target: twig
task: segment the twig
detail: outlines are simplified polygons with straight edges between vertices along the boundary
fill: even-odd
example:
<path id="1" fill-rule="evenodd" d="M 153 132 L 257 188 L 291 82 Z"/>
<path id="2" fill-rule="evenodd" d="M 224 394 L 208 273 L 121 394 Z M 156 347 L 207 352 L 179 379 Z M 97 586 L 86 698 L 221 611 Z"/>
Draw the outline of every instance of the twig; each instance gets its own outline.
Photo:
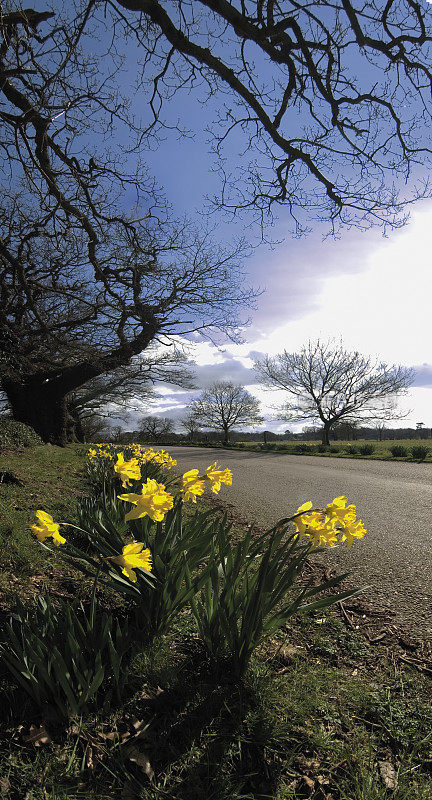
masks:
<path id="1" fill-rule="evenodd" d="M 342 602 L 343 601 L 339 601 L 339 606 L 341 610 L 343 616 L 350 628 L 354 630 L 356 629 L 354 624 L 352 620 L 349 617 Z"/>

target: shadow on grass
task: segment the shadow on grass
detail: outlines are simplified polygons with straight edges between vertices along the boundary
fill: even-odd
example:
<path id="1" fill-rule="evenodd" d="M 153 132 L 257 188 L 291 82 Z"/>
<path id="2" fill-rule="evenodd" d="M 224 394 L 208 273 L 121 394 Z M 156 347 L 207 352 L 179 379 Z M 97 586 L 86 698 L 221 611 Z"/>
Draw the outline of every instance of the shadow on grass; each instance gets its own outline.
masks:
<path id="1" fill-rule="evenodd" d="M 274 796 L 284 759 L 275 760 L 269 756 L 268 748 L 271 734 L 260 694 L 251 682 L 237 683 L 231 677 L 228 669 L 214 673 L 202 668 L 202 655 L 186 659 L 178 678 L 152 702 L 153 719 L 149 732 L 148 756 L 156 776 L 156 782 L 172 800 L 194 800 L 198 797 L 208 800 L 224 800 L 246 798 L 256 800 Z M 160 797 L 160 789 L 140 781 L 137 769 L 134 776 L 139 782 L 143 799 Z M 135 713 L 146 712 L 135 705 Z"/>

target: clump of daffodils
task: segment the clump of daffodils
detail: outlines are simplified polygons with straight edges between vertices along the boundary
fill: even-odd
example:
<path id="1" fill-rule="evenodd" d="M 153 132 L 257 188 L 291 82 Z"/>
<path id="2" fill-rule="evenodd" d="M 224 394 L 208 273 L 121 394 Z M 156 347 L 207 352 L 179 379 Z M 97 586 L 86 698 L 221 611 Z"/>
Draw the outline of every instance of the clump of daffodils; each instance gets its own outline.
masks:
<path id="1" fill-rule="evenodd" d="M 108 445 L 97 444 L 88 451 L 87 455 L 91 462 L 101 458 L 110 460 L 113 458 L 113 454 L 109 448 L 112 446 Z"/>
<path id="2" fill-rule="evenodd" d="M 208 467 L 203 475 L 200 475 L 198 469 L 193 469 L 183 474 L 181 481 L 181 490 L 182 498 L 185 502 L 190 501 L 196 503 L 196 497 L 203 494 L 207 484 L 209 485 L 213 493 L 217 494 L 220 490 L 222 484 L 228 485 L 232 485 L 232 472 L 228 468 L 224 469 L 219 469 L 216 461 Z"/>
<path id="3" fill-rule="evenodd" d="M 214 462 L 202 473 L 196 468 L 187 471 L 167 485 L 151 478 L 143 482 L 138 492 L 129 492 L 118 495 L 118 499 L 131 504 L 133 508 L 125 513 L 125 522 L 146 517 L 157 523 L 162 522 L 177 500 L 196 503 L 207 487 L 216 495 L 223 485 L 232 486 L 232 472 Z M 362 539 L 367 532 L 361 520 L 356 518 L 356 505 L 349 504 L 345 495 L 336 498 L 323 509 L 313 508 L 312 502 L 308 501 L 298 508 L 296 513 L 292 518 L 296 534 L 299 539 L 309 538 L 312 550 L 318 547 L 332 547 L 345 541 L 350 548 L 355 539 Z M 170 469 L 178 463 L 164 451 L 158 451 L 135 444 L 127 447 L 133 456 L 127 461 L 122 453 L 112 446 L 96 445 L 89 451 L 89 459 L 110 458 L 114 472 L 120 479 L 124 489 L 131 487 L 131 481 L 140 481 L 142 476 L 141 469 L 148 462 L 156 463 L 165 469 Z M 151 552 L 143 543 L 133 541 L 123 547 L 122 552 L 106 559 L 122 567 L 122 572 L 134 583 L 137 579 L 135 569 L 151 570 Z M 50 539 L 57 546 L 67 542 L 59 533 L 60 523 L 56 523 L 48 512 L 37 510 L 37 524 L 32 525 L 31 529 L 40 543 Z"/>
<path id="4" fill-rule="evenodd" d="M 91 462 L 93 462 L 100 458 L 112 461 L 117 457 L 116 465 L 119 466 L 119 463 L 130 464 L 133 462 L 136 465 L 142 466 L 150 462 L 158 465 L 168 470 L 177 465 L 177 461 L 174 459 L 164 450 L 156 451 L 152 448 L 148 448 L 136 443 L 127 444 L 127 451 L 131 453 L 131 459 L 126 462 L 123 452 L 118 452 L 122 449 L 120 445 L 108 444 L 110 445 L 96 444 L 90 449 L 87 454 Z M 115 471 L 120 475 L 120 470 Z"/>
<path id="5" fill-rule="evenodd" d="M 162 522 L 167 514 L 173 507 L 177 497 L 184 502 L 191 501 L 195 503 L 198 496 L 203 494 L 207 486 L 216 494 L 220 491 L 222 484 L 232 485 L 232 474 L 230 470 L 221 468 L 214 461 L 201 476 L 198 469 L 192 469 L 172 481 L 167 492 L 166 485 L 150 478 L 143 483 L 139 492 L 129 492 L 118 495 L 118 499 L 135 506 L 125 514 L 125 521 L 140 519 L 148 516 L 153 522 Z M 119 452 L 116 446 L 97 444 L 88 453 L 89 460 L 94 461 L 100 458 L 110 460 L 115 474 L 120 478 L 123 488 L 129 488 L 132 481 L 139 481 L 142 476 L 141 469 L 147 462 L 155 463 L 168 470 L 178 463 L 165 451 L 158 451 L 135 444 L 127 448 L 134 456 L 126 461 L 123 451 Z M 151 557 L 150 550 L 146 549 L 144 543 L 134 541 L 123 547 L 122 553 L 107 559 L 123 568 L 123 572 L 131 581 L 136 582 L 137 578 L 134 570 L 138 568 L 151 572 Z M 43 511 L 37 511 L 38 525 L 32 525 L 31 529 L 41 543 L 51 536 L 53 543 L 57 546 L 67 541 L 59 532 L 59 526 L 50 515 Z"/>
<path id="6" fill-rule="evenodd" d="M 298 508 L 294 520 L 295 531 L 299 538 L 308 537 L 311 542 L 312 548 L 328 546 L 332 547 L 339 543 L 347 542 L 348 548 L 352 545 L 355 539 L 362 539 L 367 531 L 361 520 L 357 519 L 355 505 L 347 505 L 347 497 L 343 495 L 336 498 L 323 509 L 313 509 L 312 502 L 307 502 Z"/>

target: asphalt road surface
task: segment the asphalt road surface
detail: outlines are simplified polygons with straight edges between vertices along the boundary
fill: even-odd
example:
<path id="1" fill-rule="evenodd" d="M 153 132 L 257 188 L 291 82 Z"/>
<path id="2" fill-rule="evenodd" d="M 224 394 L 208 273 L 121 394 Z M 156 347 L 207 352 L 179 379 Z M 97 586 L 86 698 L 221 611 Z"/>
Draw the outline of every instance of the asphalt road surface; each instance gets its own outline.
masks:
<path id="1" fill-rule="evenodd" d="M 357 506 L 357 514 L 367 527 L 367 536 L 350 547 L 340 546 L 315 557 L 339 572 L 350 570 L 350 583 L 354 586 L 369 586 L 363 596 L 371 602 L 395 611 L 395 621 L 402 623 L 418 635 L 432 635 L 432 464 L 325 458 L 267 453 L 256 453 L 205 448 L 171 447 L 168 452 L 178 461 L 178 467 L 182 472 L 195 467 L 201 470 L 216 460 L 224 467 L 229 467 L 233 473 L 233 487 L 222 487 L 220 499 L 232 505 L 238 514 L 258 526 L 271 526 L 279 519 L 294 513 L 299 505 L 311 499 L 315 507 L 324 506 L 336 496 L 344 494 Z"/>

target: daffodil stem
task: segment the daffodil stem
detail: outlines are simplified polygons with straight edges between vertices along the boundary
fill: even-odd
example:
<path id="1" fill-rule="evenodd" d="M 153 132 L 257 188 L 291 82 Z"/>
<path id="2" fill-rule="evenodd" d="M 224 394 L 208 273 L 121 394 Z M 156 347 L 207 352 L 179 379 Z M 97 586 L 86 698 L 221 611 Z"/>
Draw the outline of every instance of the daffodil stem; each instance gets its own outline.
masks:
<path id="1" fill-rule="evenodd" d="M 94 626 L 95 613 L 96 597 L 96 591 L 99 575 L 103 564 L 99 564 L 96 572 L 92 592 L 91 598 L 90 613 L 90 624 L 92 631 Z"/>

